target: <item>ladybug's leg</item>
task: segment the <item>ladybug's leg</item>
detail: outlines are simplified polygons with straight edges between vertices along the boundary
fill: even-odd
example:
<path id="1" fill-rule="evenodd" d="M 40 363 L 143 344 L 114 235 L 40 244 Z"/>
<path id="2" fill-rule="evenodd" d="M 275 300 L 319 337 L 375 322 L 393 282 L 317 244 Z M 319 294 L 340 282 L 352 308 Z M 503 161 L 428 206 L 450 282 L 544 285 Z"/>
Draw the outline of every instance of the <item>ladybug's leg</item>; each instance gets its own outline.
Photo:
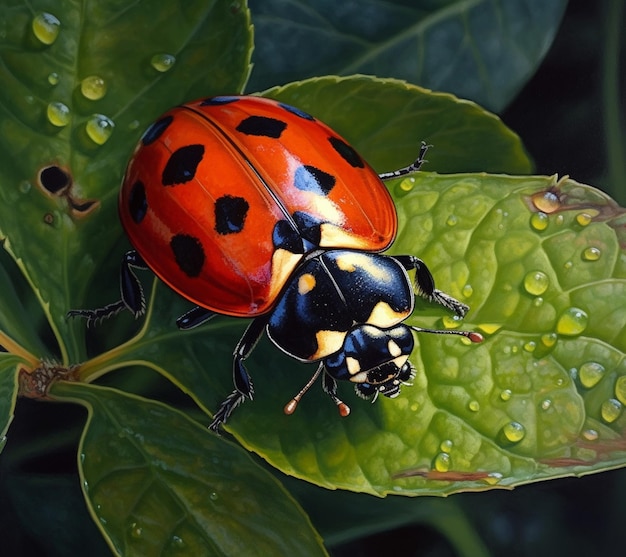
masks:
<path id="1" fill-rule="evenodd" d="M 269 317 L 264 316 L 254 319 L 249 325 L 236 347 L 234 352 L 233 367 L 233 381 L 235 389 L 226 399 L 214 415 L 213 420 L 209 426 L 212 431 L 218 433 L 221 425 L 227 421 L 237 406 L 243 403 L 247 397 L 252 401 L 254 391 L 251 379 L 244 365 L 244 360 L 248 357 L 260 338 L 264 332 Z"/>
<path id="2" fill-rule="evenodd" d="M 120 269 L 120 285 L 121 299 L 116 302 L 107 305 L 103 307 L 92 310 L 71 310 L 67 313 L 68 317 L 72 317 L 77 316 L 85 318 L 88 326 L 101 320 L 111 317 L 124 309 L 128 309 L 136 319 L 145 312 L 145 299 L 142 287 L 132 268 L 147 270 L 147 266 L 139 254 L 133 250 L 129 250 L 124 257 Z"/>
<path id="3" fill-rule="evenodd" d="M 419 171 L 425 160 L 425 156 L 430 146 L 423 141 L 422 140 L 417 159 L 410 165 L 394 171 L 379 174 L 380 179 L 384 181 L 387 180 L 400 177 Z"/>
<path id="4" fill-rule="evenodd" d="M 418 294 L 443 306 L 454 312 L 454 313 L 463 318 L 469 309 L 469 307 L 451 296 L 435 288 L 435 285 L 433 277 L 425 263 L 417 257 L 409 255 L 392 256 L 396 260 L 408 271 L 415 270 L 415 287 Z"/>
<path id="5" fill-rule="evenodd" d="M 217 315 L 216 313 L 200 306 L 196 306 L 178 318 L 176 322 L 179 329 L 186 330 L 200 326 Z"/>

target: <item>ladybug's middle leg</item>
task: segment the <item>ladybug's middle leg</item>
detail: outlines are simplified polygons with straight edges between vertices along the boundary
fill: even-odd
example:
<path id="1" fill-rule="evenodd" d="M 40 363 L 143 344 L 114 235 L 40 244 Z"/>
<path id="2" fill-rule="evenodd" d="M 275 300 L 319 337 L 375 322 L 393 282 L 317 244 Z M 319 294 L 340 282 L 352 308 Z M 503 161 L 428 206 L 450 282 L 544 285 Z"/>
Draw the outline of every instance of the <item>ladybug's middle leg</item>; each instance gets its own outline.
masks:
<path id="1" fill-rule="evenodd" d="M 120 287 L 121 299 L 103 307 L 92 310 L 81 309 L 68 311 L 67 316 L 72 317 L 77 316 L 85 318 L 88 326 L 99 321 L 113 316 L 125 309 L 129 310 L 135 318 L 141 316 L 145 311 L 146 307 L 144 293 L 140 282 L 133 270 L 133 268 L 145 270 L 149 268 L 138 253 L 134 250 L 129 250 L 124 257 L 120 269 Z"/>
<path id="2" fill-rule="evenodd" d="M 430 300 L 432 300 L 455 313 L 460 317 L 464 317 L 469 310 L 469 306 L 457 300 L 451 296 L 435 288 L 434 279 L 430 271 L 424 262 L 415 256 L 409 255 L 395 255 L 391 256 L 396 260 L 408 271 L 415 270 L 415 287 L 418 294 Z"/>
<path id="3" fill-rule="evenodd" d="M 264 316 L 256 318 L 252 321 L 244 333 L 237 345 L 234 352 L 233 367 L 233 381 L 235 389 L 224 401 L 214 415 L 213 420 L 208 428 L 217 433 L 223 423 L 227 421 L 237 406 L 243 403 L 247 397 L 252 400 L 254 392 L 252 381 L 244 365 L 244 361 L 250 354 L 263 334 L 269 317 Z"/>

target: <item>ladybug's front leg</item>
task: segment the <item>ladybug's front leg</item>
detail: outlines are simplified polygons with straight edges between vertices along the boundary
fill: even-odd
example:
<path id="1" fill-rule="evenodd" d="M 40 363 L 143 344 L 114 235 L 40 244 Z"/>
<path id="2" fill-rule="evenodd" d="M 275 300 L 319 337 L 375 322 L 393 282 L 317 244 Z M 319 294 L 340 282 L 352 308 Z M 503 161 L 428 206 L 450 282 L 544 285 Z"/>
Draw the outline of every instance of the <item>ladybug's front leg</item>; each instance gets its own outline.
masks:
<path id="1" fill-rule="evenodd" d="M 469 306 L 466 305 L 440 290 L 436 289 L 433 277 L 425 263 L 417 257 L 409 255 L 392 256 L 396 260 L 408 271 L 415 270 L 415 287 L 418 294 L 428 299 L 432 300 L 455 313 L 460 317 L 464 317 L 469 310 Z"/>
<path id="2" fill-rule="evenodd" d="M 237 406 L 243 403 L 247 397 L 252 401 L 254 391 L 251 379 L 244 365 L 244 360 L 248 357 L 260 338 L 264 332 L 268 319 L 265 315 L 253 320 L 244 333 L 236 347 L 234 352 L 233 367 L 233 381 L 235 389 L 224 401 L 215 414 L 213 420 L 209 426 L 212 431 L 219 433 L 221 425 L 227 421 Z"/>
<path id="3" fill-rule="evenodd" d="M 122 262 L 120 269 L 120 287 L 121 299 L 104 307 L 91 310 L 69 310 L 66 316 L 71 317 L 77 316 L 85 318 L 88 326 L 101 320 L 111 317 L 124 309 L 128 309 L 136 319 L 145 312 L 145 299 L 141 285 L 132 268 L 143 269 L 149 269 L 137 251 L 131 250 L 126 253 Z"/>
<path id="4" fill-rule="evenodd" d="M 419 153 L 417 159 L 410 165 L 394 171 L 379 174 L 379 178 L 384 181 L 387 180 L 400 177 L 419 171 L 424 162 L 426 162 L 425 157 L 428 150 L 431 146 L 422 141 Z"/>

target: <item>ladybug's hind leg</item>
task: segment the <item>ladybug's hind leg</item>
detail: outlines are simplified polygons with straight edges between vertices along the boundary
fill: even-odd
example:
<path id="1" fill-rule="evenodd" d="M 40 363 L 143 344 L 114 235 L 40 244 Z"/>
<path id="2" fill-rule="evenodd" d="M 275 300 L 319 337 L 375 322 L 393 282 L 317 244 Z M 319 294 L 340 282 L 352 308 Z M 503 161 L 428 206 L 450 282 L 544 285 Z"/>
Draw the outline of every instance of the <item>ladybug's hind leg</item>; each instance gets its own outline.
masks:
<path id="1" fill-rule="evenodd" d="M 252 381 L 244 365 L 244 361 L 250 354 L 265 330 L 268 318 L 264 316 L 254 319 L 249 325 L 236 347 L 234 352 L 233 367 L 233 381 L 235 389 L 222 403 L 217 411 L 214 415 L 213 420 L 209 426 L 212 431 L 219 433 L 222 424 L 226 422 L 237 407 L 244 402 L 246 398 L 252 400 L 254 393 Z"/>
<path id="2" fill-rule="evenodd" d="M 469 310 L 469 306 L 466 305 L 447 294 L 436 288 L 433 277 L 425 263 L 417 257 L 410 255 L 401 255 L 397 256 L 392 256 L 408 271 L 415 270 L 415 286 L 417 294 L 425 298 L 433 301 L 452 311 L 460 317 L 464 317 Z"/>
<path id="3" fill-rule="evenodd" d="M 113 316 L 125 309 L 129 310 L 135 318 L 141 316 L 145 311 L 146 306 L 142 286 L 132 268 L 141 269 L 149 269 L 137 251 L 129 250 L 124 257 L 120 269 L 120 287 L 121 299 L 104 307 L 91 310 L 82 309 L 68 311 L 67 316 L 72 317 L 76 316 L 86 318 L 88 326 Z"/>

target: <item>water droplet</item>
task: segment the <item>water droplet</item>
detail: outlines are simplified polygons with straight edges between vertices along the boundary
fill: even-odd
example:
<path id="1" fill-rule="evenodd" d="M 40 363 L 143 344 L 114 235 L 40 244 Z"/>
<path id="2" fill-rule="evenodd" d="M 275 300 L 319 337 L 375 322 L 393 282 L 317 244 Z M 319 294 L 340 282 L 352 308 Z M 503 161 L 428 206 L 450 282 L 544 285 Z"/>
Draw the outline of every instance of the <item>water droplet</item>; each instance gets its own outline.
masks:
<path id="1" fill-rule="evenodd" d="M 132 522 L 134 523 L 131 523 L 129 531 L 132 538 L 137 539 L 141 538 L 143 534 L 143 528 L 136 522 Z"/>
<path id="2" fill-rule="evenodd" d="M 523 425 L 518 422 L 512 421 L 503 426 L 501 430 L 501 437 L 503 441 L 510 443 L 519 443 L 525 436 L 525 429 Z"/>
<path id="3" fill-rule="evenodd" d="M 467 298 L 471 297 L 473 293 L 473 288 L 470 284 L 466 284 L 463 288 L 462 291 L 462 295 Z"/>
<path id="4" fill-rule="evenodd" d="M 171 547 L 176 550 L 182 549 L 185 547 L 185 543 L 183 539 L 179 536 L 173 535 L 170 541 L 170 543 Z"/>
<path id="5" fill-rule="evenodd" d="M 541 341 L 543 345 L 549 348 L 554 346 L 556 342 L 558 337 L 555 333 L 547 333 L 541 336 Z"/>
<path id="6" fill-rule="evenodd" d="M 129 123 L 128 128 L 130 130 L 135 130 L 139 128 L 140 124 L 139 120 L 134 120 Z"/>
<path id="7" fill-rule="evenodd" d="M 593 217 L 588 213 L 582 212 L 584 213 L 579 213 L 576 217 L 576 221 L 579 225 L 584 227 L 585 226 L 589 225 L 591 222 Z"/>
<path id="8" fill-rule="evenodd" d="M 617 380 L 615 386 L 615 396 L 622 404 L 626 404 L 626 376 L 620 376 Z"/>
<path id="9" fill-rule="evenodd" d="M 34 17 L 32 23 L 32 29 L 35 36 L 40 42 L 46 45 L 50 45 L 54 43 L 58 36 L 61 23 L 57 17 L 47 12 L 42 12 Z"/>
<path id="10" fill-rule="evenodd" d="M 19 183 L 19 191 L 24 194 L 29 192 L 31 190 L 32 184 L 27 180 L 25 180 Z"/>
<path id="11" fill-rule="evenodd" d="M 441 318 L 442 324 L 444 328 L 449 329 L 455 329 L 460 326 L 462 322 L 460 316 L 452 315 L 447 315 Z"/>
<path id="12" fill-rule="evenodd" d="M 477 325 L 477 328 L 484 333 L 489 335 L 493 334 L 499 330 L 502 326 L 502 324 L 488 323 L 485 323 Z"/>
<path id="13" fill-rule="evenodd" d="M 417 403 L 413 403 L 412 405 L 411 403 L 410 410 L 413 412 L 417 412 L 419 409 L 419 405 Z"/>
<path id="14" fill-rule="evenodd" d="M 486 474 L 488 475 L 484 478 L 485 483 L 486 483 L 491 486 L 496 485 L 503 479 L 503 475 L 502 474 L 497 472 L 493 472 L 493 473 Z"/>
<path id="15" fill-rule="evenodd" d="M 58 73 L 54 72 L 53 72 L 48 75 L 48 82 L 49 84 L 54 86 L 58 84 L 59 82 L 59 77 Z"/>
<path id="16" fill-rule="evenodd" d="M 572 268 L 573 266 L 573 262 L 571 261 L 566 261 L 563 266 L 565 270 L 568 270 Z"/>
<path id="17" fill-rule="evenodd" d="M 435 458 L 433 462 L 433 470 L 440 472 L 446 472 L 450 470 L 451 462 L 451 458 L 449 454 L 444 452 L 440 452 Z"/>
<path id="18" fill-rule="evenodd" d="M 534 206 L 540 211 L 544 213 L 550 214 L 556 211 L 560 208 L 560 201 L 558 195 L 553 191 L 548 190 L 535 193 L 531 196 L 531 200 Z"/>
<path id="19" fill-rule="evenodd" d="M 211 492 L 209 496 L 210 500 L 215 501 L 219 498 L 218 494 L 215 492 Z"/>
<path id="20" fill-rule="evenodd" d="M 512 395 L 512 391 L 509 389 L 505 389 L 501 391 L 500 395 L 500 399 L 505 402 L 510 400 Z"/>
<path id="21" fill-rule="evenodd" d="M 2 452 L 2 451 L 6 445 L 7 441 L 7 436 L 4 436 L 0 437 L 0 452 Z"/>
<path id="22" fill-rule="evenodd" d="M 165 53 L 160 53 L 154 55 L 151 59 L 151 64 L 153 68 L 160 72 L 166 72 L 170 70 L 174 65 L 176 61 L 175 56 Z"/>
<path id="23" fill-rule="evenodd" d="M 89 100 L 98 100 L 105 96 L 107 89 L 106 82 L 100 76 L 92 75 L 83 79 L 80 86 L 82 95 Z"/>
<path id="24" fill-rule="evenodd" d="M 444 453 L 450 453 L 452 449 L 453 445 L 453 444 L 452 440 L 448 439 L 441 441 L 440 448 L 440 450 Z"/>
<path id="25" fill-rule="evenodd" d="M 468 409 L 473 412 L 478 412 L 476 411 L 480 410 L 480 405 L 478 401 L 474 400 L 473 400 L 468 403 Z"/>
<path id="26" fill-rule="evenodd" d="M 92 141 L 98 145 L 103 145 L 108 140 L 112 133 L 114 128 L 114 122 L 106 116 L 99 114 L 94 114 L 87 122 L 85 130 L 86 129 L 87 134 Z"/>
<path id="27" fill-rule="evenodd" d="M 399 185 L 399 189 L 401 194 L 410 192 L 414 187 L 415 183 L 415 178 L 413 177 L 409 177 L 402 180 Z"/>
<path id="28" fill-rule="evenodd" d="M 446 221 L 446 224 L 451 227 L 456 226 L 458 223 L 458 218 L 456 215 L 452 214 L 450 215 L 449 215 Z"/>
<path id="29" fill-rule="evenodd" d="M 550 409 L 552 405 L 552 401 L 549 399 L 544 399 L 541 403 L 540 407 L 541 407 L 542 410 L 546 411 Z"/>
<path id="30" fill-rule="evenodd" d="M 605 422 L 610 423 L 614 422 L 621 415 L 623 407 L 621 403 L 617 400 L 612 398 L 603 402 L 601 406 L 601 414 L 602 418 Z"/>
<path id="31" fill-rule="evenodd" d="M 549 218 L 545 213 L 541 212 L 537 212 L 532 214 L 530 218 L 530 223 L 532 228 L 538 231 L 544 231 L 548 226 L 549 222 Z"/>
<path id="32" fill-rule="evenodd" d="M 601 250 L 596 247 L 587 247 L 582 253 L 582 259 L 586 261 L 596 261 L 600 259 L 601 255 Z"/>
<path id="33" fill-rule="evenodd" d="M 580 366 L 578 373 L 578 378 L 583 387 L 588 388 L 588 389 L 594 387 L 602 378 L 604 376 L 605 370 L 604 366 L 596 362 L 587 362 Z"/>
<path id="34" fill-rule="evenodd" d="M 549 277 L 543 271 L 531 271 L 524 276 L 524 288 L 530 295 L 538 296 L 545 293 L 550 283 Z"/>
<path id="35" fill-rule="evenodd" d="M 542 306 L 544 302 L 544 301 L 543 297 L 539 296 L 533 300 L 533 306 L 538 307 Z"/>
<path id="36" fill-rule="evenodd" d="M 57 127 L 64 127 L 70 122 L 71 112 L 68 106 L 63 103 L 59 102 L 52 102 L 48 104 L 47 111 L 47 117 L 50 123 Z"/>
<path id="37" fill-rule="evenodd" d="M 599 436 L 598 432 L 594 429 L 588 429 L 584 431 L 583 430 L 582 434 L 585 439 L 589 441 L 593 441 L 597 440 Z"/>
<path id="38" fill-rule="evenodd" d="M 569 307 L 562 313 L 557 322 L 556 330 L 558 334 L 573 336 L 580 334 L 585 330 L 588 323 L 588 315 L 584 310 L 574 307 Z"/>
<path id="39" fill-rule="evenodd" d="M 534 341 L 527 341 L 523 346 L 523 347 L 526 352 L 533 353 L 536 348 L 536 342 Z"/>

